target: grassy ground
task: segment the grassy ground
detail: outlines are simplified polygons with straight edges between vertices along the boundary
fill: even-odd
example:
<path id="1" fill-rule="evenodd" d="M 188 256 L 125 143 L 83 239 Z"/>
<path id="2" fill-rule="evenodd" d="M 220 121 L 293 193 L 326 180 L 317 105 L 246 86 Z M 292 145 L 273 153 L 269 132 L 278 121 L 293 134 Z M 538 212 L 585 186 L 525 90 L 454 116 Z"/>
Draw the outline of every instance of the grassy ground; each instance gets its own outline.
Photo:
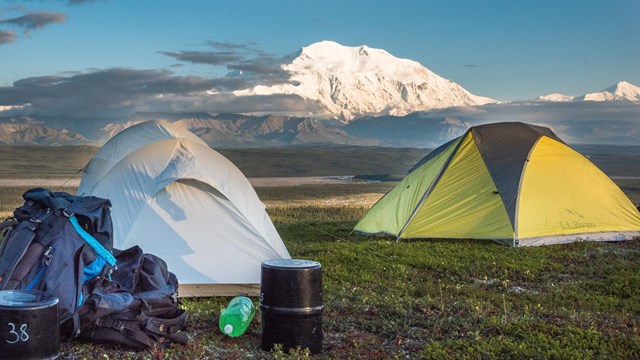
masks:
<path id="1" fill-rule="evenodd" d="M 218 151 L 240 168 L 247 177 L 316 176 L 346 175 L 373 176 L 377 175 L 394 178 L 403 177 L 412 166 L 430 151 L 426 149 L 343 146 L 307 146 L 301 147 L 263 148 L 257 149 L 219 149 Z M 68 179 L 85 166 L 99 148 L 94 146 L 22 146 L 0 145 L 0 178 L 53 178 Z M 610 176 L 629 176 L 640 177 L 640 146 L 578 146 L 576 148 Z"/>
<path id="2" fill-rule="evenodd" d="M 393 148 L 342 146 L 311 146 L 309 147 L 297 147 L 254 149 L 220 149 L 219 152 L 233 162 L 248 177 L 318 176 L 343 175 L 361 175 L 390 174 L 395 177 L 404 175 L 428 150 L 411 148 Z M 0 178 L 55 178 L 66 179 L 73 176 L 88 163 L 99 148 L 92 146 L 22 146 L 0 145 Z"/>
<path id="3" fill-rule="evenodd" d="M 161 351 L 132 352 L 126 349 L 76 342 L 62 353 L 66 358 L 139 359 L 241 359 L 250 358 L 283 359 L 313 358 L 317 359 L 350 358 L 391 359 L 395 358 L 458 359 L 494 358 L 572 359 L 579 358 L 640 358 L 640 240 L 621 243 L 587 243 L 516 249 L 480 241 L 396 241 L 391 238 L 367 237 L 351 234 L 352 227 L 369 206 L 320 206 L 312 202 L 304 206 L 272 206 L 269 212 L 293 257 L 319 261 L 323 266 L 325 311 L 323 315 L 324 345 L 322 354 L 312 356 L 303 350 L 285 353 L 280 350 L 265 352 L 260 350 L 261 332 L 259 312 L 243 337 L 227 338 L 217 329 L 217 316 L 230 298 L 183 299 L 182 305 L 190 314 L 188 332 L 193 339 L 190 344 Z M 391 184 L 357 184 L 352 185 L 310 185 L 298 187 L 258 188 L 258 192 L 266 203 L 276 203 L 283 198 L 295 202 L 384 193 Z M 0 200 L 11 204 L 11 198 L 23 189 L 5 189 L 0 190 Z M 638 183 L 627 183 L 630 188 Z"/>
<path id="4" fill-rule="evenodd" d="M 86 165 L 98 149 L 92 146 L 28 146 L 30 145 L 20 146 L 0 145 L 0 178 L 19 178 L 23 179 L 32 178 L 50 178 L 67 179 L 75 174 Z"/>
<path id="5" fill-rule="evenodd" d="M 632 202 L 634 204 L 637 206 L 640 205 L 640 178 L 630 179 L 621 178 L 619 179 L 614 179 L 614 181 L 623 191 Z"/>
<path id="6" fill-rule="evenodd" d="M 482 358 L 545 359 L 608 358 L 623 359 L 640 358 L 640 275 L 637 270 L 640 263 L 640 240 L 621 243 L 577 243 L 566 245 L 516 249 L 479 241 L 397 241 L 393 239 L 355 236 L 350 231 L 360 211 L 338 208 L 318 214 L 314 208 L 292 210 L 288 221 L 278 222 L 277 227 L 292 255 L 297 258 L 313 259 L 323 264 L 324 286 L 324 348 L 322 354 L 310 356 L 303 351 L 286 354 L 280 351 L 266 352 L 260 350 L 261 331 L 259 315 L 255 318 L 247 333 L 238 338 L 227 338 L 217 330 L 217 316 L 229 298 L 186 299 L 182 305 L 190 312 L 191 320 L 188 332 L 194 339 L 188 346 L 177 346 L 165 351 L 136 353 L 86 344 L 74 344 L 69 354 L 76 358 L 101 356 L 111 358 L 265 358 L 269 359 L 302 358 L 392 359 L 397 358 L 470 359 Z M 316 217 L 316 221 L 301 223 L 296 219 L 306 210 L 308 219 Z M 350 215 L 352 221 L 340 221 Z"/>

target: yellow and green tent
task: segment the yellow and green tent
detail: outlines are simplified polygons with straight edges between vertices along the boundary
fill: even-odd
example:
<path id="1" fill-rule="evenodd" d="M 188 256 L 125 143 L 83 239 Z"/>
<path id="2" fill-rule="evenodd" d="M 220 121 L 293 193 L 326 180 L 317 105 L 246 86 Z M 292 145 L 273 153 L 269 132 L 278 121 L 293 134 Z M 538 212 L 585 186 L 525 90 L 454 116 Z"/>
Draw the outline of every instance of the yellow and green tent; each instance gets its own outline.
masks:
<path id="1" fill-rule="evenodd" d="M 465 134 L 437 148 L 417 163 L 403 180 L 375 204 L 355 226 L 354 231 L 369 234 L 389 234 L 401 238 L 488 239 L 512 246 L 544 245 L 584 240 L 607 241 L 627 240 L 640 235 L 640 213 L 615 183 L 584 156 L 574 150 L 557 137 L 549 128 L 517 122 L 508 122 L 481 125 L 470 128 Z"/>

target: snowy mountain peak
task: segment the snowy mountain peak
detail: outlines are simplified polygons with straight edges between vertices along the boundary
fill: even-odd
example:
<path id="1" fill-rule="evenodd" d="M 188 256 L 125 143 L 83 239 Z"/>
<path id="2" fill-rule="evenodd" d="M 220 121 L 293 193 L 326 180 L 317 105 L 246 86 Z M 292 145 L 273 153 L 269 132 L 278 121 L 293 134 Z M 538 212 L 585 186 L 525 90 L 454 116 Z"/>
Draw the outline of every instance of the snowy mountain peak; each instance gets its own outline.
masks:
<path id="1" fill-rule="evenodd" d="M 615 85 L 605 90 L 605 91 L 613 93 L 615 95 L 630 99 L 636 100 L 640 100 L 640 87 L 634 85 L 630 83 L 625 81 L 621 81 Z"/>
<path id="2" fill-rule="evenodd" d="M 282 65 L 282 69 L 290 73 L 290 83 L 270 86 L 259 86 L 235 92 L 238 96 L 288 94 L 297 95 L 312 103 L 319 104 L 325 112 L 315 115 L 336 117 L 347 121 L 359 116 L 372 115 L 403 115 L 416 111 L 423 111 L 435 108 L 475 105 L 496 102 L 492 99 L 473 95 L 456 83 L 439 76 L 415 61 L 398 58 L 384 50 L 369 47 L 365 45 L 354 47 L 344 46 L 332 41 L 322 41 L 305 47 L 288 63 Z"/>
<path id="3" fill-rule="evenodd" d="M 560 102 L 566 102 L 573 101 L 575 97 L 556 93 L 540 96 L 536 99 L 539 101 Z"/>
<path id="4" fill-rule="evenodd" d="M 383 75 L 392 76 L 398 80 L 411 82 L 421 80 L 420 76 L 432 76 L 436 75 L 415 61 L 397 58 L 382 49 L 371 48 L 365 45 L 354 47 L 344 46 L 332 41 L 322 41 L 303 48 L 300 54 L 291 64 L 285 65 L 286 69 L 294 72 L 307 69 L 317 72 L 325 71 L 334 73 L 343 77 L 360 73 L 364 75 L 377 75 L 373 72 Z"/>
<path id="5" fill-rule="evenodd" d="M 600 92 L 589 93 L 581 96 L 575 97 L 556 93 L 540 96 L 536 99 L 539 101 L 560 102 L 583 101 L 634 101 L 632 102 L 640 101 L 640 87 L 634 85 L 626 81 L 622 81 Z"/>
<path id="6" fill-rule="evenodd" d="M 580 98 L 586 101 L 640 101 L 640 87 L 636 86 L 625 81 L 622 81 L 600 92 L 586 94 Z"/>
<path id="7" fill-rule="evenodd" d="M 326 61 L 332 66 L 344 66 L 352 62 L 358 62 L 366 64 L 373 57 L 390 59 L 394 57 L 383 49 L 374 49 L 364 45 L 356 47 L 352 47 L 344 46 L 332 41 L 321 41 L 302 48 L 300 55 L 296 58 L 299 61 L 311 60 L 317 62 L 322 61 Z"/>

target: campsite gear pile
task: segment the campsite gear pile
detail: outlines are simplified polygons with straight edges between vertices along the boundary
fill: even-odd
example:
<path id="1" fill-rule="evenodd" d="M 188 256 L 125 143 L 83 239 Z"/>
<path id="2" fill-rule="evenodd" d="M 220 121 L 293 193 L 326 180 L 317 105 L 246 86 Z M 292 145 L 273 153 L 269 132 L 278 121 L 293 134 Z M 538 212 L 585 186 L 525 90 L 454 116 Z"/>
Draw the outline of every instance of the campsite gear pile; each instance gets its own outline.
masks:
<path id="1" fill-rule="evenodd" d="M 323 339 L 322 316 L 324 308 L 323 301 L 322 269 L 321 264 L 315 261 L 298 259 L 274 259 L 263 262 L 261 266 L 261 287 L 260 302 L 262 333 L 261 348 L 266 351 L 271 351 L 275 344 L 282 344 L 284 352 L 298 347 L 308 348 L 313 355 L 321 352 Z"/>
<path id="2" fill-rule="evenodd" d="M 574 150 L 557 137 L 549 128 L 515 122 L 489 124 L 472 127 L 463 135 L 435 149 L 415 165 L 404 179 L 376 203 L 355 226 L 354 231 L 369 234 L 383 233 L 405 238 L 488 239 L 510 246 L 526 246 L 565 243 L 579 240 L 608 241 L 626 240 L 640 235 L 640 213 L 615 183 L 584 156 Z"/>
<path id="3" fill-rule="evenodd" d="M 219 319 L 219 327 L 222 332 L 228 336 L 233 337 L 241 336 L 246 330 L 253 319 L 256 311 L 256 309 L 252 301 L 248 297 L 242 296 L 237 296 L 230 301 L 227 307 L 222 310 Z"/>
<path id="4" fill-rule="evenodd" d="M 109 200 L 90 196 L 76 196 L 61 192 L 52 192 L 47 189 L 35 188 L 24 193 L 24 204 L 13 212 L 13 216 L 0 225 L 4 236 L 0 248 L 0 290 L 17 289 L 46 291 L 59 299 L 57 310 L 61 337 L 72 338 L 78 336 L 95 341 L 125 344 L 138 349 L 164 347 L 173 342 L 185 343 L 188 337 L 180 331 L 186 326 L 186 313 L 178 308 L 177 293 L 178 284 L 175 275 L 168 271 L 166 263 L 161 259 L 149 254 L 144 254 L 138 246 L 123 251 L 112 248 L 112 225 Z"/>
<path id="5" fill-rule="evenodd" d="M 49 293 L 35 290 L 5 290 L 0 292 L 0 359 L 53 359 L 58 357 L 60 346 L 59 342 L 60 336 L 58 324 L 58 313 L 57 308 L 58 298 Z"/>

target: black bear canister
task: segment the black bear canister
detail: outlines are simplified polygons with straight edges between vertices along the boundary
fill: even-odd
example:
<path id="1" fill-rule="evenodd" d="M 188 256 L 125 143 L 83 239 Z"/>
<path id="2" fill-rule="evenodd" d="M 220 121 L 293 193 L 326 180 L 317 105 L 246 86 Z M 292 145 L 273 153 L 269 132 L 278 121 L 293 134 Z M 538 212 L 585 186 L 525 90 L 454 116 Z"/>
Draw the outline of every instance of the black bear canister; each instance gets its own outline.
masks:
<path id="1" fill-rule="evenodd" d="M 284 351 L 297 348 L 308 348 L 312 354 L 316 354 L 322 352 L 323 332 L 322 326 L 323 300 L 323 293 L 321 265 L 316 261 L 296 259 L 275 259 L 262 262 L 261 270 L 261 289 L 260 302 L 262 333 L 262 350 L 271 351 L 275 344 L 282 344 Z"/>
<path id="2" fill-rule="evenodd" d="M 31 290 L 5 290 L 0 292 L 0 360 L 15 359 L 55 359 L 59 357 L 60 341 L 57 306 L 59 299 L 53 295 L 46 292 Z"/>

